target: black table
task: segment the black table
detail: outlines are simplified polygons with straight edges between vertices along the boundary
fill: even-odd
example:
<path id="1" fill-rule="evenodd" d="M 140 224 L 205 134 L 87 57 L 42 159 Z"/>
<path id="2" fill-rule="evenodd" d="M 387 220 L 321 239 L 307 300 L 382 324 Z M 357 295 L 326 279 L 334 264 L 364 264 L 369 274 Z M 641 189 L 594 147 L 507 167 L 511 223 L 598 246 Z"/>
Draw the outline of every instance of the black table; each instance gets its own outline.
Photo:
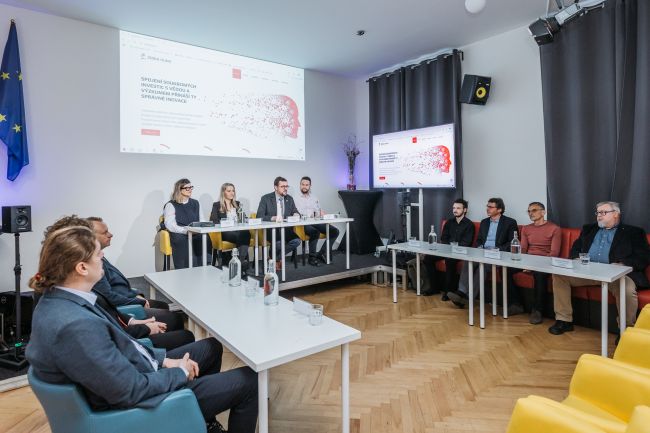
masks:
<path id="1" fill-rule="evenodd" d="M 354 222 L 350 223 L 351 229 L 349 234 L 350 238 L 350 252 L 357 254 L 367 254 L 375 252 L 375 247 L 382 245 L 379 234 L 373 222 L 374 211 L 377 203 L 382 194 L 382 191 L 352 191 L 342 190 L 338 192 L 343 202 L 348 218 L 354 218 Z"/>

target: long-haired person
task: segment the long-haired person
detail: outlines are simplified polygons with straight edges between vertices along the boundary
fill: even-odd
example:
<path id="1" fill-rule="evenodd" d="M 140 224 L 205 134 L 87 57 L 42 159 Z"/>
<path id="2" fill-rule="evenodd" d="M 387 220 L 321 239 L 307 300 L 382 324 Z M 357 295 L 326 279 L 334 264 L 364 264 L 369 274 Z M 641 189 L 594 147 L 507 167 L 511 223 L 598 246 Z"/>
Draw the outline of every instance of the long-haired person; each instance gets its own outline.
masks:
<path id="1" fill-rule="evenodd" d="M 241 203 L 236 200 L 236 191 L 235 186 L 231 183 L 225 183 L 221 185 L 220 192 L 219 201 L 214 202 L 210 216 L 210 220 L 215 223 L 219 223 L 224 218 L 233 219 L 237 219 L 237 214 L 241 209 Z M 237 246 L 239 257 L 242 262 L 242 270 L 245 271 L 248 266 L 248 256 L 249 244 L 251 236 L 249 230 L 239 230 L 241 231 L 223 232 L 222 239 Z"/>
<path id="2" fill-rule="evenodd" d="M 191 222 L 205 221 L 202 217 L 203 213 L 199 202 L 191 197 L 194 187 L 188 178 L 182 178 L 175 182 L 172 194 L 169 202 L 165 204 L 163 213 L 165 228 L 169 231 L 172 250 L 172 256 L 175 269 L 187 268 L 189 265 L 187 233 L 187 227 Z M 193 266 L 198 266 L 202 247 L 201 236 L 196 235 L 193 239 Z"/>
<path id="3" fill-rule="evenodd" d="M 26 354 L 36 376 L 43 381 L 56 384 L 73 383 L 81 387 L 90 406 L 97 410 L 155 407 L 173 391 L 185 388 L 191 389 L 195 395 L 210 432 L 220 432 L 215 419 L 217 413 L 230 409 L 229 432 L 251 433 L 255 431 L 257 416 L 257 378 L 255 373 L 246 367 L 220 373 L 222 348 L 216 340 L 209 338 L 168 351 L 144 347 L 126 333 L 108 313 L 95 304 L 96 296 L 90 291 L 102 275 L 102 250 L 92 230 L 87 227 L 71 226 L 52 232 L 44 241 L 40 255 L 38 273 L 30 279 L 29 285 L 42 295 L 33 315 L 31 339 Z"/>

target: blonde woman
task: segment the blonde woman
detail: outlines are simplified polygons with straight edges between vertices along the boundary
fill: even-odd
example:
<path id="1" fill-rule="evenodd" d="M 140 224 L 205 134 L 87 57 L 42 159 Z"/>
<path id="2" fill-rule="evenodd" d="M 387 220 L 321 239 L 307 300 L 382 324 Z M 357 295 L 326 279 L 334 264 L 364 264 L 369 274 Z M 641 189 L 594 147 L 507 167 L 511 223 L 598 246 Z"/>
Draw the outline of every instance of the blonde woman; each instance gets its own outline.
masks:
<path id="1" fill-rule="evenodd" d="M 220 190 L 219 201 L 214 202 L 210 216 L 211 221 L 218 224 L 222 218 L 236 219 L 237 213 L 241 208 L 240 202 L 236 200 L 236 191 L 235 186 L 231 183 L 223 183 Z M 222 239 L 236 245 L 238 249 L 239 257 L 242 262 L 242 270 L 245 271 L 248 266 L 248 254 L 249 244 L 251 236 L 249 230 L 241 230 L 222 233 Z"/>

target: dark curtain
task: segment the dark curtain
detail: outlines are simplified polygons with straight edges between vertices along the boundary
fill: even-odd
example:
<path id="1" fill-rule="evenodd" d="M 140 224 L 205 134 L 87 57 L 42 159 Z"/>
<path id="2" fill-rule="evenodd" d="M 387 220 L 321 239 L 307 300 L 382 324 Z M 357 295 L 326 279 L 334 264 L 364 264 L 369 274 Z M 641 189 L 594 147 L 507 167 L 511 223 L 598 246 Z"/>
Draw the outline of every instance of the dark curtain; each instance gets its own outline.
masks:
<path id="1" fill-rule="evenodd" d="M 458 101 L 461 81 L 461 53 L 455 49 L 452 54 L 446 54 L 419 64 L 401 68 L 392 73 L 369 79 L 369 93 L 370 127 L 369 137 L 371 162 L 373 157 L 372 137 L 374 135 L 449 123 L 455 123 L 456 188 L 424 189 L 424 237 L 428 234 L 430 224 L 435 224 L 439 235 L 439 225 L 442 218 L 449 217 L 453 200 L 462 196 L 462 170 L 460 105 Z M 405 222 L 400 215 L 397 199 L 397 189 L 383 189 L 383 194 L 378 206 L 375 223 L 383 237 L 392 231 L 398 239 L 403 239 Z M 418 208 L 412 208 L 411 218 L 413 235 L 418 235 Z M 411 189 L 411 202 L 418 202 L 418 189 Z M 372 185 L 373 171 L 370 167 L 370 185 Z"/>
<path id="2" fill-rule="evenodd" d="M 650 76 L 650 3 L 646 0 L 608 0 L 603 9 L 596 9 L 562 27 L 554 42 L 540 47 L 544 111 L 549 217 L 561 226 L 576 227 L 595 220 L 594 213 L 596 202 L 610 200 L 621 202 L 623 219 L 627 223 L 650 229 L 650 213 L 647 206 L 650 201 L 650 175 L 648 169 L 650 161 L 650 90 L 648 83 Z"/>

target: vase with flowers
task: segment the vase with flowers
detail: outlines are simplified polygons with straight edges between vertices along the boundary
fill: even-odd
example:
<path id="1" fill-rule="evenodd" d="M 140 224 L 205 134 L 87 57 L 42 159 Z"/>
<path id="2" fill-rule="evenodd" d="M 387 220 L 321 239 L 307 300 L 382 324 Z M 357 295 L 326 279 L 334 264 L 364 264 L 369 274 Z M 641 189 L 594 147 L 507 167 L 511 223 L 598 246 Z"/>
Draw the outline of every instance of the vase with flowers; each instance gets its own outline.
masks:
<path id="1" fill-rule="evenodd" d="M 356 185 L 354 175 L 355 164 L 357 156 L 360 154 L 360 150 L 359 146 L 361 143 L 357 138 L 356 134 L 349 134 L 347 141 L 343 145 L 343 149 L 346 156 L 348 160 L 348 179 L 347 190 L 352 191 L 356 190 Z"/>

